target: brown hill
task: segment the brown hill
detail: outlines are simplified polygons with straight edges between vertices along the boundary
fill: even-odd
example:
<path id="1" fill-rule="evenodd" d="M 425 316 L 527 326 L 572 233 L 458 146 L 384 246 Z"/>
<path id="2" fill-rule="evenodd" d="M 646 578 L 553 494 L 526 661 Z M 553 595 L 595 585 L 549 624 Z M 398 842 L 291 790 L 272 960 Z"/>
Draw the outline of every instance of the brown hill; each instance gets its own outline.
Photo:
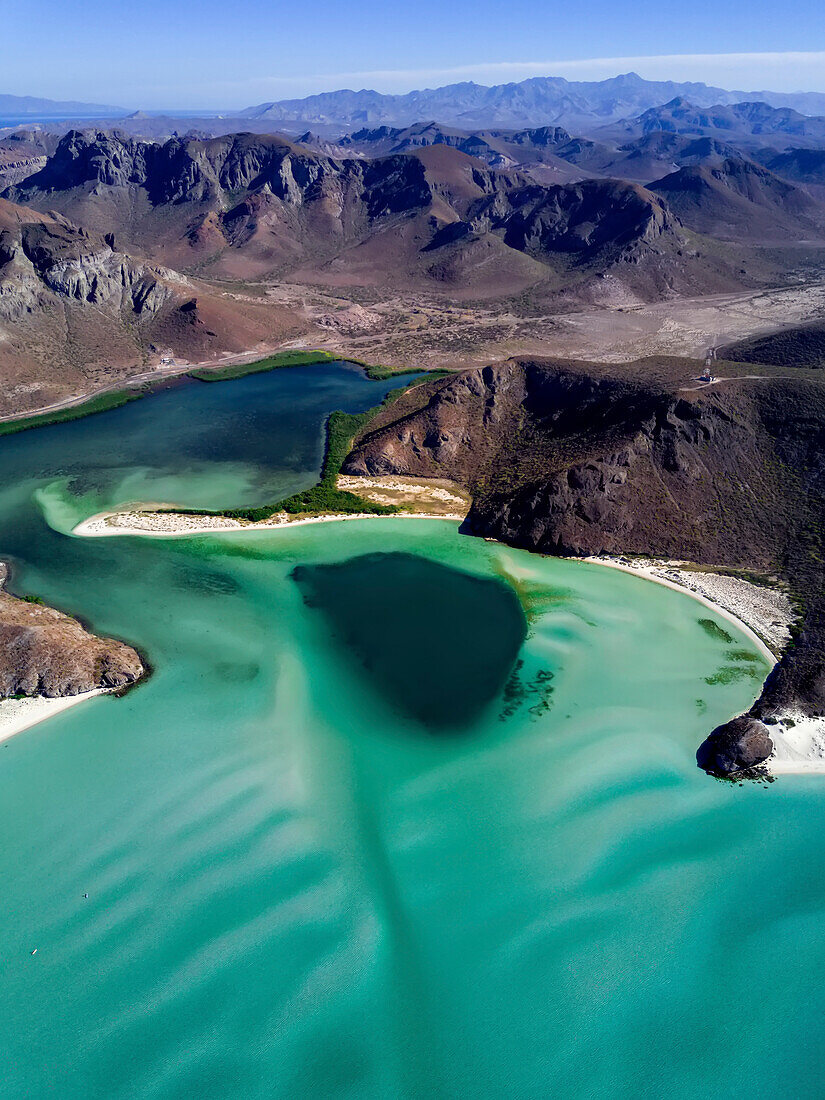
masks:
<path id="1" fill-rule="evenodd" d="M 825 323 L 812 323 L 807 325 L 786 328 L 776 332 L 736 342 L 718 350 L 719 358 L 740 362 L 796 368 L 819 369 L 825 368 Z"/>
<path id="2" fill-rule="evenodd" d="M 825 203 L 825 150 L 818 150 L 791 148 L 777 154 L 771 149 L 756 157 L 772 171 L 784 178 L 805 185 L 821 202 Z"/>
<path id="3" fill-rule="evenodd" d="M 671 208 L 686 225 L 701 233 L 720 238 L 758 242 L 804 239 L 822 235 L 825 224 L 825 208 L 805 191 L 751 161 L 739 158 L 728 158 L 715 167 L 703 165 L 683 168 L 651 184 L 650 189 L 663 196 Z"/>
<path id="4" fill-rule="evenodd" d="M 825 143 L 825 118 L 806 115 L 787 107 L 774 107 L 763 101 L 746 101 L 733 104 L 699 107 L 683 96 L 678 96 L 663 104 L 650 108 L 635 117 L 608 124 L 595 132 L 594 136 L 601 140 L 637 138 L 650 132 L 667 131 L 675 134 L 709 137 L 725 142 L 734 142 L 741 147 L 755 148 L 761 146 L 786 147 L 790 136 L 796 144 L 822 148 Z"/>
<path id="5" fill-rule="evenodd" d="M 52 697 L 69 696 L 99 688 L 122 688 L 143 676 L 144 669 L 138 654 L 130 647 L 119 641 L 97 637 L 87 632 L 78 621 L 54 609 L 17 598 L 3 590 L 7 571 L 5 564 L 0 561 L 0 698 L 19 694 Z"/>

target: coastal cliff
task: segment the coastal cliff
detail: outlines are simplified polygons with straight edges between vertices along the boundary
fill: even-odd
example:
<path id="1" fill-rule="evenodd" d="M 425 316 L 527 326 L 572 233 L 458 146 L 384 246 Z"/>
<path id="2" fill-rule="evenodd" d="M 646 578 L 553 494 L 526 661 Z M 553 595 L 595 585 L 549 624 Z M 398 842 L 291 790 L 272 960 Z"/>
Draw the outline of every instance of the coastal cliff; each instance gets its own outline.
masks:
<path id="1" fill-rule="evenodd" d="M 128 645 L 112 639 L 99 638 L 85 630 L 78 621 L 52 608 L 12 596 L 2 589 L 6 578 L 6 567 L 0 562 L 0 699 L 20 695 L 53 698 L 71 696 L 98 689 L 122 688 L 143 676 L 144 667 L 137 653 Z"/>
<path id="2" fill-rule="evenodd" d="M 690 561 L 783 578 L 803 611 L 794 641 L 771 674 L 747 721 L 713 733 L 699 759 L 707 770 L 725 776 L 749 771 L 767 758 L 773 747 L 763 723 L 791 711 L 808 716 L 825 716 L 825 566 L 821 552 L 825 509 L 825 386 L 813 377 L 730 378 L 721 385 L 701 389 L 688 376 L 685 360 L 613 365 L 536 360 L 518 360 L 474 370 L 415 389 L 371 424 L 344 463 L 344 473 L 450 477 L 464 484 L 474 496 L 467 523 L 473 533 L 554 555 L 634 554 Z"/>

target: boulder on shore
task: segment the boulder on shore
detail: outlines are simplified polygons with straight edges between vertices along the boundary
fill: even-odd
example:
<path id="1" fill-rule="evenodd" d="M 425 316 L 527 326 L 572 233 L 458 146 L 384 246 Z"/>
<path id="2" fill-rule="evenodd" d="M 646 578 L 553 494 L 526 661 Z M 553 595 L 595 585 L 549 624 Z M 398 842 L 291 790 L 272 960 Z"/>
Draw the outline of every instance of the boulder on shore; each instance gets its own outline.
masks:
<path id="1" fill-rule="evenodd" d="M 709 774 L 728 779 L 747 774 L 767 760 L 773 752 L 774 746 L 766 726 L 759 720 L 749 715 L 741 715 L 715 728 L 697 751 L 697 764 Z"/>

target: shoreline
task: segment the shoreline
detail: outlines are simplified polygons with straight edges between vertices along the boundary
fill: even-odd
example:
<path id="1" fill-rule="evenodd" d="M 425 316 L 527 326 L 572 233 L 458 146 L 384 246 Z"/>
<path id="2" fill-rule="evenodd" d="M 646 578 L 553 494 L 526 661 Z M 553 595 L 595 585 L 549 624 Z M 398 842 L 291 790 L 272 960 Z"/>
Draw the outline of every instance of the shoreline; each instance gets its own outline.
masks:
<path id="1" fill-rule="evenodd" d="M 825 775 L 825 719 L 787 711 L 764 722 L 775 748 L 764 764 L 771 776 L 800 775 Z M 743 632 L 774 668 L 784 646 L 778 646 L 779 652 L 775 654 L 749 623 L 732 611 L 707 595 L 660 574 L 663 570 L 687 573 L 670 563 L 648 559 L 636 566 L 615 559 L 588 557 L 574 560 L 607 566 L 686 593 L 737 627 Z M 736 578 L 725 578 L 755 589 L 759 587 Z M 795 621 L 789 606 L 788 624 Z"/>
<path id="2" fill-rule="evenodd" d="M 111 689 L 100 688 L 74 695 L 57 697 L 33 696 L 20 699 L 8 698 L 0 700 L 0 743 L 76 705 L 98 696 L 108 694 Z"/>
<path id="3" fill-rule="evenodd" d="M 338 362 L 359 370 L 371 381 L 378 382 L 417 373 L 429 373 L 412 368 L 388 369 L 323 348 L 307 348 L 279 345 L 268 350 L 248 351 L 194 363 L 183 361 L 169 367 L 159 365 L 124 378 L 107 386 L 29 410 L 0 415 L 0 435 L 73 421 L 149 396 L 177 382 L 196 381 L 216 382 L 236 380 L 251 374 Z M 264 367 L 257 366 L 271 358 L 291 353 L 317 354 L 317 358 L 298 363 L 277 363 Z M 115 398 L 111 406 L 96 407 L 98 402 L 105 402 Z M 239 372 L 224 376 L 220 373 L 233 369 Z M 215 374 L 204 379 L 198 374 Z"/>
<path id="4" fill-rule="evenodd" d="M 617 559 L 591 556 L 571 559 L 615 569 L 687 594 L 736 627 L 746 635 L 773 668 L 781 654 L 783 646 L 778 646 L 778 652 L 771 649 L 746 618 L 741 610 L 739 614 L 715 600 L 709 595 L 691 588 L 686 583 L 661 575 L 661 570 L 674 568 L 667 562 L 658 562 L 647 558 L 644 565 L 626 564 Z M 747 582 L 739 581 L 754 589 L 758 587 Z M 788 619 L 787 625 L 794 621 L 792 617 Z"/>
<path id="5" fill-rule="evenodd" d="M 330 522 L 346 522 L 354 520 L 435 519 L 461 523 L 466 517 L 462 513 L 399 512 L 395 514 L 355 513 L 347 514 L 333 513 L 290 520 L 288 513 L 278 513 L 264 521 L 253 523 L 222 516 L 202 516 L 171 512 L 143 511 L 132 509 L 123 511 L 104 511 L 81 521 L 71 531 L 72 536 L 89 538 L 127 536 L 154 538 L 180 538 L 239 533 L 271 532 L 288 528 Z M 636 565 L 611 557 L 588 556 L 561 559 L 599 565 L 618 570 L 687 594 L 739 629 L 773 667 L 785 646 L 783 641 L 772 650 L 755 627 L 746 607 L 731 608 L 692 586 L 676 572 L 677 567 L 669 562 L 647 559 Z M 795 617 L 788 606 L 776 610 L 783 620 L 781 624 L 785 634 Z M 759 587 L 737 578 L 725 577 L 725 581 L 756 591 Z M 784 596 L 775 589 L 767 589 L 786 603 Z M 674 574 L 674 578 L 662 574 L 665 570 Z M 710 573 L 717 579 L 725 575 Z"/>
<path id="6" fill-rule="evenodd" d="M 605 556 L 563 559 L 612 568 L 688 595 L 742 632 L 773 669 L 789 638 L 789 628 L 796 617 L 784 593 L 778 588 L 763 588 L 740 578 L 712 572 L 694 572 L 685 568 L 688 563 L 644 558 L 637 563 Z M 122 512 L 103 512 L 82 521 L 70 532 L 75 537 L 136 536 L 154 538 L 182 538 L 209 535 L 267 532 L 320 523 L 370 519 L 438 519 L 460 524 L 465 515 L 406 512 L 389 515 L 365 513 L 319 515 L 291 520 L 285 512 L 260 523 L 246 523 L 227 517 L 201 517 L 171 512 L 145 512 L 131 510 Z M 772 775 L 825 774 L 825 720 L 790 714 L 780 716 L 767 724 L 775 751 L 765 764 Z M 51 715 L 47 714 L 32 720 L 31 725 Z M 763 634 L 770 638 L 773 648 L 768 645 Z M 713 594 L 705 588 L 715 588 Z"/>

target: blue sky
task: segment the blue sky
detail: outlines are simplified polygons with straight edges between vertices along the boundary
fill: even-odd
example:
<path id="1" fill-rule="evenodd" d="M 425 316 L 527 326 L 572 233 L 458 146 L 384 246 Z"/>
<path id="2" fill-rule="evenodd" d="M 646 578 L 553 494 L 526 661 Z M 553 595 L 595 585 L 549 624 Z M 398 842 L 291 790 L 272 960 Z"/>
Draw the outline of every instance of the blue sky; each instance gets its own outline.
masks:
<path id="1" fill-rule="evenodd" d="M 0 0 L 3 45 L 0 92 L 102 101 L 133 107 L 229 108 L 341 87 L 371 87 L 390 93 L 470 79 L 489 84 L 553 73 L 573 79 L 598 79 L 632 69 L 649 78 L 694 79 L 745 90 L 825 90 L 825 6 L 821 0 L 685 0 L 628 5 L 626 0 L 566 0 L 506 0 L 368 0 L 256 3 L 227 0 L 82 0 Z"/>

